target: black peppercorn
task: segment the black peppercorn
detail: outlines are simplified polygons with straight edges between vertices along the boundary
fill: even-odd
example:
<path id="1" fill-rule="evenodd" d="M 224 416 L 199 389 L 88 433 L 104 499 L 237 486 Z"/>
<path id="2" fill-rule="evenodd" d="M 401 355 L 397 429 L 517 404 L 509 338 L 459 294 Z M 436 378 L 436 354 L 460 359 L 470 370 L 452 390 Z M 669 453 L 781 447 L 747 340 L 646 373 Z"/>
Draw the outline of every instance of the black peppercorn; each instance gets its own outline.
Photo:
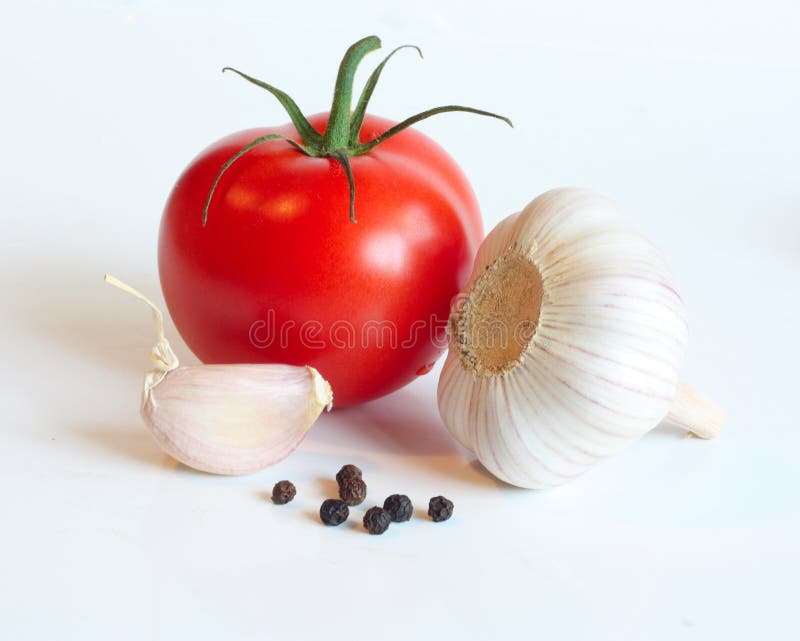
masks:
<path id="1" fill-rule="evenodd" d="M 359 505 L 365 500 L 367 492 L 367 486 L 361 478 L 351 477 L 343 480 L 339 487 L 339 494 L 341 499 L 350 506 Z"/>
<path id="2" fill-rule="evenodd" d="M 410 520 L 413 512 L 413 506 L 408 496 L 399 494 L 395 494 L 388 497 L 384 502 L 383 508 L 390 513 L 392 521 L 397 522 L 404 522 Z"/>
<path id="3" fill-rule="evenodd" d="M 384 533 L 388 528 L 392 520 L 389 512 L 382 508 L 376 506 L 369 509 L 365 514 L 363 520 L 363 524 L 366 530 L 371 534 L 379 535 Z"/>
<path id="4" fill-rule="evenodd" d="M 292 501 L 296 494 L 296 488 L 289 480 L 282 480 L 274 485 L 272 493 L 272 501 L 276 504 L 282 505 Z"/>
<path id="5" fill-rule="evenodd" d="M 454 507 L 453 503 L 449 500 L 442 496 L 438 496 L 430 499 L 428 513 L 434 522 L 439 522 L 448 520 L 452 515 Z"/>
<path id="6" fill-rule="evenodd" d="M 349 514 L 349 509 L 345 502 L 337 499 L 327 499 L 322 504 L 319 512 L 322 522 L 327 525 L 338 526 L 348 518 Z"/>
<path id="7" fill-rule="evenodd" d="M 344 465 L 336 475 L 337 484 L 341 485 L 345 479 L 356 477 L 357 478 L 362 478 L 362 471 L 356 465 L 348 464 Z"/>

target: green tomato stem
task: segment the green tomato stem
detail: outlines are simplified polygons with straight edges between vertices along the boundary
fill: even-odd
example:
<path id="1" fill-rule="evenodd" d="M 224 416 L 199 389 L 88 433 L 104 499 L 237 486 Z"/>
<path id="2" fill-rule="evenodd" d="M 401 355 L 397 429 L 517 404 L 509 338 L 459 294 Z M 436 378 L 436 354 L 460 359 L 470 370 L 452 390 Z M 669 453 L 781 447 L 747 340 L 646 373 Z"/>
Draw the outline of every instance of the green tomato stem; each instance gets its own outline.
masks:
<path id="1" fill-rule="evenodd" d="M 366 143 L 359 143 L 359 136 L 367 110 L 368 105 L 384 67 L 396 52 L 405 48 L 415 48 L 422 58 L 422 51 L 414 45 L 404 45 L 393 50 L 373 71 L 363 89 L 355 109 L 351 114 L 354 78 L 359 64 L 367 54 L 380 48 L 382 43 L 377 36 L 369 36 L 353 44 L 347 51 L 340 64 L 329 117 L 324 134 L 320 134 L 309 122 L 293 99 L 286 93 L 271 85 L 230 67 L 225 67 L 222 71 L 232 71 L 251 83 L 271 93 L 285 109 L 300 137 L 300 142 L 279 134 L 271 134 L 255 139 L 240 150 L 224 163 L 214 180 L 207 196 L 202 215 L 202 225 L 206 223 L 213 195 L 224 173 L 242 156 L 256 146 L 268 141 L 281 140 L 288 143 L 307 156 L 318 158 L 327 157 L 336 160 L 343 168 L 347 178 L 350 194 L 349 220 L 355 224 L 355 185 L 349 158 L 368 153 L 379 145 L 416 123 L 439 113 L 460 111 L 499 119 L 514 127 L 509 118 L 490 112 L 465 106 L 449 105 L 429 109 L 406 119 Z"/>
<path id="2" fill-rule="evenodd" d="M 328 152 L 335 152 L 347 148 L 350 130 L 351 105 L 354 77 L 358 66 L 365 55 L 380 48 L 382 42 L 375 36 L 369 36 L 353 44 L 346 53 L 340 65 L 334 92 L 333 100 L 329 118 L 324 136 L 323 147 Z"/>

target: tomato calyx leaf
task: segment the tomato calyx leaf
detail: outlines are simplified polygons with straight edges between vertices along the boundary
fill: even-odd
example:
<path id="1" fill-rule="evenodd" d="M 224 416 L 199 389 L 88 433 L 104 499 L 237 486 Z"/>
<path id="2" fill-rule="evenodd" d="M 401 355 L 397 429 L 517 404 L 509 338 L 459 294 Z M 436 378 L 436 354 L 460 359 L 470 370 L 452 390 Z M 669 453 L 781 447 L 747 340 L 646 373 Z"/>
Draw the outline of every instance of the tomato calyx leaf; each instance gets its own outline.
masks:
<path id="1" fill-rule="evenodd" d="M 416 114 L 395 125 L 382 134 L 365 143 L 359 143 L 353 146 L 350 153 L 355 156 L 367 153 L 378 145 L 407 128 L 420 121 L 440 113 L 451 112 L 465 112 L 492 117 L 503 121 L 513 128 L 513 123 L 509 118 L 487 111 L 469 107 L 454 105 L 450 105 L 433 108 Z"/>
<path id="2" fill-rule="evenodd" d="M 266 90 L 276 97 L 286 111 L 302 139 L 304 145 L 322 147 L 323 138 L 309 122 L 293 99 L 287 94 L 281 90 L 267 83 L 262 81 L 231 67 L 223 67 L 222 72 L 231 71 L 253 84 Z"/>
<path id="3" fill-rule="evenodd" d="M 384 67 L 388 62 L 398 51 L 408 48 L 414 48 L 422 59 L 424 57 L 420 48 L 415 45 L 403 45 L 396 48 L 384 58 L 384 59 L 372 73 L 368 79 L 363 89 L 356 107 L 351 118 L 348 142 L 348 146 L 351 150 L 359 144 L 359 136 L 365 115 L 368 103 L 371 98 Z"/>
<path id="4" fill-rule="evenodd" d="M 349 220 L 355 224 L 355 183 L 349 158 L 366 154 L 379 145 L 416 123 L 439 113 L 460 111 L 499 119 L 513 127 L 512 121 L 503 116 L 484 110 L 456 105 L 441 106 L 421 112 L 404 120 L 366 142 L 359 142 L 360 133 L 367 111 L 367 107 L 383 70 L 390 59 L 401 49 L 414 48 L 422 58 L 421 49 L 414 45 L 403 45 L 390 52 L 370 75 L 361 93 L 355 109 L 351 112 L 354 79 L 357 68 L 367 54 L 380 48 L 382 43 L 377 36 L 368 36 L 350 46 L 340 63 L 331 107 L 324 134 L 320 134 L 310 123 L 293 99 L 280 89 L 231 67 L 224 67 L 222 72 L 231 71 L 253 84 L 271 93 L 285 109 L 302 142 L 277 134 L 271 134 L 259 137 L 246 145 L 224 163 L 213 182 L 206 199 L 202 216 L 202 225 L 206 224 L 212 197 L 223 175 L 232 164 L 253 148 L 268 141 L 281 140 L 288 143 L 305 155 L 316 158 L 330 157 L 341 165 L 347 177 L 350 195 Z"/>

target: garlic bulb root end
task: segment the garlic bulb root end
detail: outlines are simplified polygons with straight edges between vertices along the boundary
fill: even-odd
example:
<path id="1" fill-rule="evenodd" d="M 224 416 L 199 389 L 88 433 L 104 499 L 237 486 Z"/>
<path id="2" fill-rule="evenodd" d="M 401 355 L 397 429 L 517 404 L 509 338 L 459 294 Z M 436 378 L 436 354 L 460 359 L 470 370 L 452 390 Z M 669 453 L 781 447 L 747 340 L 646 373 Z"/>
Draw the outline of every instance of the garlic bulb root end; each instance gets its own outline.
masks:
<path id="1" fill-rule="evenodd" d="M 472 372 L 473 376 L 502 376 L 520 365 L 538 326 L 544 294 L 544 289 L 542 277 L 535 263 L 527 254 L 512 246 L 495 259 L 477 279 L 450 318 L 450 331 L 460 359 L 465 369 Z"/>
<path id="2" fill-rule="evenodd" d="M 685 429 L 692 435 L 705 439 L 716 438 L 720 434 L 724 420 L 724 411 L 718 406 L 685 383 L 679 383 L 675 400 L 672 407 L 665 418 L 663 422 Z"/>

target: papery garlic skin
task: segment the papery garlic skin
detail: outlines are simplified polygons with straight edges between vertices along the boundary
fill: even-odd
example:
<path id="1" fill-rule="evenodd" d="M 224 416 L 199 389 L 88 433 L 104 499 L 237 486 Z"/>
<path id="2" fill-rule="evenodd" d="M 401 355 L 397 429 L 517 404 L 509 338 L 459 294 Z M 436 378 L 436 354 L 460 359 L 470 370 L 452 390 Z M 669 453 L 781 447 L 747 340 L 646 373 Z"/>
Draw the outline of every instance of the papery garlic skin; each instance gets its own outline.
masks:
<path id="1" fill-rule="evenodd" d="M 660 251 L 626 223 L 610 200 L 586 190 L 565 187 L 542 194 L 520 212 L 507 218 L 490 233 L 478 252 L 475 267 L 451 319 L 450 348 L 439 383 L 438 397 L 440 413 L 449 431 L 498 478 L 520 487 L 543 488 L 565 483 L 590 468 L 597 461 L 620 451 L 658 424 L 670 410 L 676 395 L 679 369 L 687 344 L 687 326 L 684 306 Z M 534 334 L 522 332 L 516 349 L 507 350 L 508 360 L 491 349 L 472 349 L 468 337 L 478 334 L 480 316 L 491 318 L 504 315 L 526 319 Z M 541 288 L 522 288 L 529 275 L 519 277 L 523 265 L 539 275 Z M 517 281 L 526 301 L 502 297 Z"/>
<path id="2" fill-rule="evenodd" d="M 235 475 L 251 473 L 283 459 L 297 447 L 320 414 L 333 401 L 330 386 L 314 368 L 285 365 L 237 365 L 186 365 L 170 371 L 158 383 L 143 393 L 142 415 L 150 431 L 164 450 L 179 461 L 195 469 L 218 474 Z"/>

